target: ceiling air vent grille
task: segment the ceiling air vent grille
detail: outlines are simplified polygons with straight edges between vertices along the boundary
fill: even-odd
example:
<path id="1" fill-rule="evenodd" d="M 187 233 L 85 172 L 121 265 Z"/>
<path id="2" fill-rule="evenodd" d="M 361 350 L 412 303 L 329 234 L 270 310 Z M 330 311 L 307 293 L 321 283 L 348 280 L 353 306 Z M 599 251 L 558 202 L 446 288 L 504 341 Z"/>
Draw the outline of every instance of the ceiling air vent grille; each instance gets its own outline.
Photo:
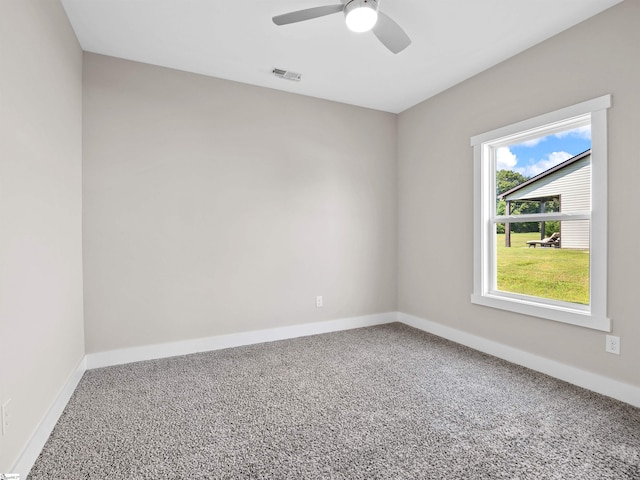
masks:
<path id="1" fill-rule="evenodd" d="M 293 81 L 300 81 L 301 79 L 301 74 L 281 69 L 275 68 L 274 68 L 272 72 L 276 77 Z"/>

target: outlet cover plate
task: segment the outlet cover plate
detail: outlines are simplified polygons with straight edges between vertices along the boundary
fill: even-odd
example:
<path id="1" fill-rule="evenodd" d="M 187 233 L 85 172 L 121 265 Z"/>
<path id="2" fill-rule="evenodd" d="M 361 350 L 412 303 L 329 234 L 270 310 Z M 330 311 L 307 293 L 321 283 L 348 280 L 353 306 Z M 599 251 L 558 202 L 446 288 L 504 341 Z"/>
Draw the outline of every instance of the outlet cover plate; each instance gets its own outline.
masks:
<path id="1" fill-rule="evenodd" d="M 606 344 L 605 348 L 606 352 L 620 355 L 620 337 L 610 335 L 606 335 Z"/>
<path id="2" fill-rule="evenodd" d="M 2 435 L 6 435 L 8 430 L 9 424 L 9 404 L 11 400 L 9 399 L 4 402 L 0 408 L 0 417 L 2 426 L 1 431 L 2 429 Z"/>

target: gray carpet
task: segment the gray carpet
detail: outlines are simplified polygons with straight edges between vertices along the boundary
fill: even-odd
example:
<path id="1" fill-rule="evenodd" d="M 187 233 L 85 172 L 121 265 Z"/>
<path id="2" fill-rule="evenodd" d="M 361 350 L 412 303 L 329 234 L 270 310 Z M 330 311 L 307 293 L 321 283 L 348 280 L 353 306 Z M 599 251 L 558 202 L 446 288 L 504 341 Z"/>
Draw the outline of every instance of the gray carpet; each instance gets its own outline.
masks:
<path id="1" fill-rule="evenodd" d="M 633 407 L 466 348 L 400 324 L 394 324 L 87 371 L 28 477 L 32 480 L 47 479 L 394 479 L 640 479 L 640 410 Z"/>

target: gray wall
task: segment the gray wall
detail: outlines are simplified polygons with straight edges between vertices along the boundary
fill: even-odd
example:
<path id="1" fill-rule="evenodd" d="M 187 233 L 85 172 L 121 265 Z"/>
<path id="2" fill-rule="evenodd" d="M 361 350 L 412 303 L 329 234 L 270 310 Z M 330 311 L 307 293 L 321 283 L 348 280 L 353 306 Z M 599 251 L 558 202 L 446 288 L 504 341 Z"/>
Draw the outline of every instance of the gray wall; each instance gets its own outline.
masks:
<path id="1" fill-rule="evenodd" d="M 638 145 L 640 90 L 640 64 L 638 60 L 640 1 L 627 1 L 400 114 L 398 122 L 399 168 L 398 306 L 399 310 L 539 355 L 639 386 L 640 327 L 637 304 L 637 266 L 640 262 L 637 240 L 640 235 L 640 218 L 632 209 L 640 203 Z M 473 243 L 472 154 L 469 137 L 521 120 L 608 93 L 613 95 L 613 106 L 609 111 L 609 312 L 613 322 L 613 334 L 621 336 L 622 355 L 618 356 L 604 353 L 604 333 L 474 305 L 468 300 L 472 289 Z"/>
<path id="2" fill-rule="evenodd" d="M 9 472 L 31 436 L 83 356 L 83 325 L 81 231 L 81 151 L 82 53 L 59 1 L 1 0 L 0 5 L 0 337 L 0 404 L 11 398 L 10 426 L 5 436 L 0 436 L 0 472 Z"/>
<path id="3" fill-rule="evenodd" d="M 84 53 L 83 220 L 86 350 L 92 352 L 391 311 L 396 310 L 396 115 L 389 114 L 103 56 Z M 315 308 L 315 295 L 324 295 L 324 309 Z"/>

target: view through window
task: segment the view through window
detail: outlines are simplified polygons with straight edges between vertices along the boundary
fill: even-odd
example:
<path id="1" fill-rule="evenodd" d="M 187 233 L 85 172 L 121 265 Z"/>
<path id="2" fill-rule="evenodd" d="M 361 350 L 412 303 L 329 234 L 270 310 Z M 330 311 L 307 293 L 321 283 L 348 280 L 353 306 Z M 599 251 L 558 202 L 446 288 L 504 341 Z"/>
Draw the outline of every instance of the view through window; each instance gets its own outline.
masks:
<path id="1" fill-rule="evenodd" d="M 506 216 L 517 221 L 495 223 L 495 248 L 496 290 L 505 292 L 585 305 L 590 304 L 590 261 L 589 257 L 591 196 L 591 124 L 586 116 L 582 125 L 498 147 L 495 153 L 496 218 Z M 577 215 L 575 220 L 571 216 L 557 217 L 559 213 Z M 532 215 L 537 218 L 525 218 Z"/>

